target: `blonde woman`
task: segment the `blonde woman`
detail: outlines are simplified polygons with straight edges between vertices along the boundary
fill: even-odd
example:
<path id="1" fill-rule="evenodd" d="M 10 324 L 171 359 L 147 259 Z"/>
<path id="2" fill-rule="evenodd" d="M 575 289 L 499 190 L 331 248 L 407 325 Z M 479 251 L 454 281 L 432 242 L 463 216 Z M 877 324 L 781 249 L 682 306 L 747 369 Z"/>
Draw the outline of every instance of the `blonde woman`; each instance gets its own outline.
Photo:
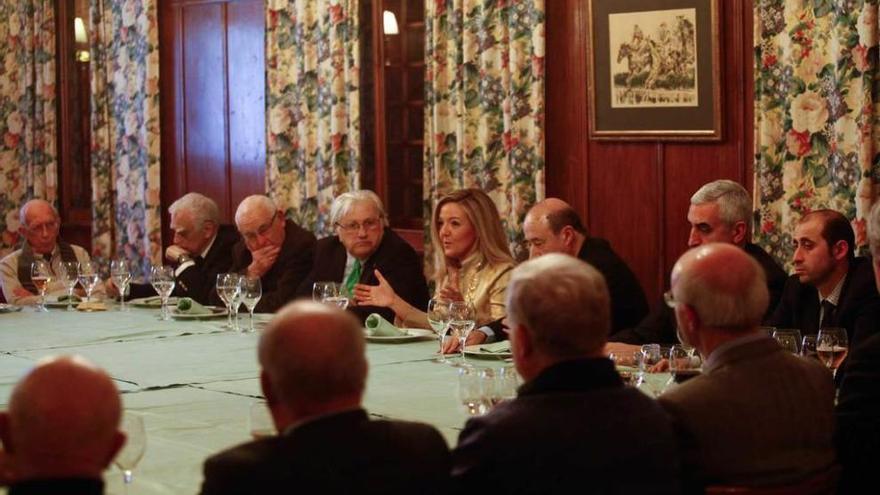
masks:
<path id="1" fill-rule="evenodd" d="M 433 277 L 437 288 L 435 297 L 452 301 L 465 300 L 472 302 L 476 311 L 477 328 L 500 319 L 505 315 L 505 297 L 511 269 L 514 265 L 496 206 L 484 192 L 478 189 L 462 189 L 449 194 L 440 199 L 433 213 L 433 225 L 431 231 L 435 270 Z M 359 304 L 388 307 L 394 311 L 397 320 L 402 326 L 430 328 L 423 308 L 414 308 L 396 293 L 377 270 L 378 286 L 357 285 L 355 292 L 355 298 Z M 472 332 L 472 342 L 485 340 L 485 334 Z M 454 343 L 445 351 L 454 352 Z"/>

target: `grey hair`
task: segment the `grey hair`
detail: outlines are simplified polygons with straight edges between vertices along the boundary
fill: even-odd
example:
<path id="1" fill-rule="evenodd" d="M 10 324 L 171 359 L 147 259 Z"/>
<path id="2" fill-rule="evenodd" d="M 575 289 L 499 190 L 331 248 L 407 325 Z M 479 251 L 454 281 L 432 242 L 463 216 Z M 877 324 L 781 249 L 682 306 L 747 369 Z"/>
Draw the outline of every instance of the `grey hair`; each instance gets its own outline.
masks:
<path id="1" fill-rule="evenodd" d="M 50 208 L 54 215 L 55 219 L 61 219 L 58 211 L 52 203 L 41 199 L 31 199 L 22 205 L 19 211 L 19 220 L 21 225 L 27 227 L 27 219 L 26 219 L 28 208 L 34 204 L 41 203 L 46 205 Z"/>
<path id="2" fill-rule="evenodd" d="M 238 224 L 241 216 L 245 211 L 261 210 L 266 213 L 270 214 L 274 214 L 278 209 L 275 202 L 267 196 L 262 194 L 254 194 L 243 199 L 237 208 L 235 216 L 236 225 Z"/>
<path id="3" fill-rule="evenodd" d="M 216 225 L 219 225 L 220 221 L 219 209 L 216 203 L 210 198 L 199 193 L 194 192 L 190 192 L 179 198 L 168 207 L 169 214 L 174 215 L 179 211 L 188 211 L 192 215 L 196 229 L 200 231 L 203 229 L 206 222 L 212 222 Z"/>
<path id="4" fill-rule="evenodd" d="M 871 209 L 867 224 L 868 237 L 871 254 L 875 260 L 880 259 L 880 232 L 880 202 L 876 202 Z"/>
<path id="5" fill-rule="evenodd" d="M 507 308 L 510 320 L 516 325 L 523 325 L 530 331 L 536 348 L 545 354 L 558 359 L 581 357 L 599 351 L 605 344 L 610 328 L 610 298 L 604 276 L 592 266 L 572 256 L 556 253 L 551 253 L 521 264 L 513 270 L 507 292 Z"/>
<path id="6" fill-rule="evenodd" d="M 720 219 L 730 227 L 738 222 L 745 222 L 747 227 L 751 228 L 752 204 L 752 198 L 744 187 L 735 181 L 723 179 L 705 184 L 693 194 L 690 201 L 692 205 L 707 203 L 718 203 Z"/>
<path id="7" fill-rule="evenodd" d="M 362 190 L 357 190 L 344 193 L 336 197 L 333 202 L 330 209 L 330 224 L 334 225 L 351 211 L 355 204 L 359 202 L 369 202 L 373 204 L 378 212 L 384 225 L 388 226 L 387 216 L 382 201 L 373 191 L 364 189 Z"/>

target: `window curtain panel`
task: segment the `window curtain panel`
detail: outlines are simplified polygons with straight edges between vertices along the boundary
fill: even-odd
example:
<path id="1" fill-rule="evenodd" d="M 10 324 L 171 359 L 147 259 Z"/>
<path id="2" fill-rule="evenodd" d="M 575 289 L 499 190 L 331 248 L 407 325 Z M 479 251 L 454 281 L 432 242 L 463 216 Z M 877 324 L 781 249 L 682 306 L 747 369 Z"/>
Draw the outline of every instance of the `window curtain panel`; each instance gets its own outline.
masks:
<path id="1" fill-rule="evenodd" d="M 54 203 L 57 199 L 56 126 L 56 54 L 54 1 L 49 0 L 0 0 L 0 221 L 2 225 L 0 236 L 0 257 L 14 250 L 19 242 L 19 208 L 26 201 L 33 198 L 42 198 Z"/>
<path id="2" fill-rule="evenodd" d="M 453 190 L 465 187 L 478 187 L 487 192 L 497 205 L 515 256 L 525 257 L 520 224 L 529 207 L 544 196 L 544 47 L 545 0 L 512 0 L 500 2 L 481 0 L 439 0 L 426 2 L 426 85 L 424 193 L 426 229 L 431 229 L 431 213 L 438 199 Z"/>
<path id="3" fill-rule="evenodd" d="M 332 227 L 328 222 L 330 204 L 337 195 L 359 187 L 360 135 L 359 110 L 359 82 L 360 60 L 357 0 L 268 0 L 266 54 L 267 62 L 267 169 L 267 188 L 270 194 L 294 221 L 322 236 L 331 233 Z"/>
<path id="4" fill-rule="evenodd" d="M 758 0 L 754 10 L 755 76 L 755 162 L 756 241 L 781 261 L 789 265 L 793 253 L 792 234 L 799 218 L 812 209 L 830 208 L 841 212 L 851 219 L 859 247 L 866 244 L 866 218 L 878 192 L 877 181 L 880 177 L 877 91 L 878 31 L 878 0 L 804 1 Z"/>
<path id="5" fill-rule="evenodd" d="M 93 253 L 97 258 L 122 257 L 137 261 L 145 272 L 149 264 L 161 264 L 160 134 L 159 123 L 159 62 L 156 0 L 92 0 L 90 4 L 91 100 L 91 156 L 93 195 Z"/>

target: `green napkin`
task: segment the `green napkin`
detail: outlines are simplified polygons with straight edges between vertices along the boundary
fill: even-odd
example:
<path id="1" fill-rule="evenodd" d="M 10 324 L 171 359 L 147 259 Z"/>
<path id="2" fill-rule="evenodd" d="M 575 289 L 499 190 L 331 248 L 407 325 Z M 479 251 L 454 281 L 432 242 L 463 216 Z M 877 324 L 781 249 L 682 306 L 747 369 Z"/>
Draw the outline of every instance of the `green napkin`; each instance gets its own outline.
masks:
<path id="1" fill-rule="evenodd" d="M 161 297 L 157 296 L 152 296 L 154 297 L 148 297 L 141 300 L 140 303 L 144 305 L 152 306 L 156 306 L 156 307 L 160 306 L 162 301 Z"/>
<path id="2" fill-rule="evenodd" d="M 509 339 L 504 341 L 502 341 L 488 344 L 484 344 L 479 347 L 480 351 L 488 353 L 511 353 L 510 343 Z"/>
<path id="3" fill-rule="evenodd" d="M 183 297 L 178 300 L 177 307 L 177 312 L 181 314 L 196 315 L 208 315 L 212 314 L 211 310 L 190 298 L 186 297 Z"/>
<path id="4" fill-rule="evenodd" d="M 407 335 L 407 332 L 398 328 L 378 314 L 372 313 L 365 319 L 365 325 L 367 332 L 370 336 L 379 336 L 386 337 L 403 336 Z"/>
<path id="5" fill-rule="evenodd" d="M 72 303 L 76 303 L 81 302 L 81 298 L 75 295 L 71 296 L 65 295 L 59 295 L 61 296 L 57 296 L 57 302 L 61 303 L 66 302 L 69 298 Z"/>

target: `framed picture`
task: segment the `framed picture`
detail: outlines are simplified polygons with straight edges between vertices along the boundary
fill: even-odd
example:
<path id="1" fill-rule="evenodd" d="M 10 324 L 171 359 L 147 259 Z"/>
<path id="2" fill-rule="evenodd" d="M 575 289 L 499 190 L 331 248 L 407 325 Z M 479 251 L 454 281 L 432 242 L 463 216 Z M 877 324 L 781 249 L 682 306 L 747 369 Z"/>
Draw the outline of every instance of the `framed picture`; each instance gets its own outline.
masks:
<path id="1" fill-rule="evenodd" d="M 670 140 L 675 141 L 720 140 L 722 136 L 721 119 L 720 36 L 718 0 L 589 0 L 588 92 L 592 139 L 619 140 Z"/>

